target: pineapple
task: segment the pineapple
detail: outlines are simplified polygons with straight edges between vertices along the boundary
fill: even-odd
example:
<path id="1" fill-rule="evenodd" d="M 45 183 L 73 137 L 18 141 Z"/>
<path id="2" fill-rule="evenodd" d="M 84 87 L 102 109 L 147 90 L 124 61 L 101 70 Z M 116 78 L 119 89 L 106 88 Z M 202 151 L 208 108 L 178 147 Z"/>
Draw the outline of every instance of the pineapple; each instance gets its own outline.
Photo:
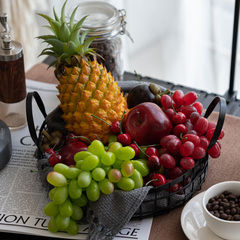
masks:
<path id="1" fill-rule="evenodd" d="M 66 1 L 63 5 L 61 11 L 61 16 L 59 19 L 53 7 L 54 19 L 42 14 L 38 14 L 49 22 L 50 26 L 48 26 L 54 35 L 45 35 L 37 37 L 51 46 L 43 50 L 40 55 L 48 55 L 53 56 L 57 59 L 51 64 L 56 66 L 55 74 L 60 83 L 57 87 L 59 93 L 60 107 L 63 112 L 62 118 L 66 121 L 66 128 L 68 131 L 87 138 L 91 141 L 98 138 L 105 144 L 110 136 L 110 126 L 114 121 L 119 120 L 127 109 L 127 102 L 125 97 L 110 72 L 107 72 L 106 68 L 96 60 L 96 54 L 90 45 L 96 37 L 85 38 L 90 30 L 81 33 L 81 27 L 86 17 L 83 18 L 78 22 L 74 24 L 74 16 L 77 8 L 74 9 L 70 18 L 69 23 L 66 22 L 65 13 L 65 9 Z M 105 120 L 107 124 L 99 119 Z"/>

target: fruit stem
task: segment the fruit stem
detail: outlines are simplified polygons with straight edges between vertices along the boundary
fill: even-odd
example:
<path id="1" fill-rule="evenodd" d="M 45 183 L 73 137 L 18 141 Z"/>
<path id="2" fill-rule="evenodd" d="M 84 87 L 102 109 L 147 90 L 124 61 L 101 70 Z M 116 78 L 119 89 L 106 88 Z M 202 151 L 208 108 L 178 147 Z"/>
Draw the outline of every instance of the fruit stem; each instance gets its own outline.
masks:
<path id="1" fill-rule="evenodd" d="M 60 140 L 57 140 L 53 147 L 51 148 L 53 149 L 58 146 L 59 146 L 60 142 Z"/>
<path id="2" fill-rule="evenodd" d="M 187 137 L 183 137 L 183 133 L 180 133 L 180 134 L 179 138 L 182 139 L 187 139 Z"/>
<path id="3" fill-rule="evenodd" d="M 174 110 L 175 116 L 177 113 L 173 105 L 173 101 L 172 97 L 173 93 L 172 92 L 170 93 L 171 99 L 171 103 L 172 109 Z"/>
<path id="4" fill-rule="evenodd" d="M 97 134 L 94 134 L 98 140 L 102 142 L 100 138 L 99 138 Z"/>
<path id="5" fill-rule="evenodd" d="M 141 79 L 139 75 L 137 73 L 135 69 L 134 72 L 139 82 L 140 85 L 141 83 Z"/>
<path id="6" fill-rule="evenodd" d="M 133 141 L 142 153 L 146 156 L 148 157 L 146 158 L 149 158 L 149 154 L 148 156 L 137 143 L 136 141 Z"/>
<path id="7" fill-rule="evenodd" d="M 120 122 L 120 134 L 122 134 L 123 133 L 122 128 L 122 122 L 124 115 L 126 112 L 127 111 L 124 111 L 121 117 Z"/>
<path id="8" fill-rule="evenodd" d="M 137 112 L 137 119 L 140 125 L 142 123 L 139 117 L 139 112 Z"/>
<path id="9" fill-rule="evenodd" d="M 53 140 L 52 136 L 44 129 L 43 128 L 42 133 L 49 141 L 50 142 Z"/>
<path id="10" fill-rule="evenodd" d="M 152 179 L 148 181 L 145 185 L 146 186 L 148 186 L 151 182 L 156 181 L 158 181 L 158 179 Z"/>
<path id="11" fill-rule="evenodd" d="M 72 140 L 75 139 L 79 138 L 80 140 L 81 138 L 85 139 L 90 142 L 91 145 L 91 141 L 86 137 L 82 136 L 74 136 L 73 138 L 72 136 L 69 142 L 70 144 Z"/>
<path id="12" fill-rule="evenodd" d="M 110 126 L 112 125 L 110 124 L 104 120 L 92 114 L 91 116 L 96 118 L 100 120 Z"/>
<path id="13" fill-rule="evenodd" d="M 173 93 L 168 89 L 164 90 L 166 91 L 160 93 L 159 95 L 162 96 L 163 95 L 167 95 L 171 93 Z"/>
<path id="14" fill-rule="evenodd" d="M 141 147 L 159 147 L 161 145 L 159 144 L 153 144 L 151 145 L 145 145 Z"/>

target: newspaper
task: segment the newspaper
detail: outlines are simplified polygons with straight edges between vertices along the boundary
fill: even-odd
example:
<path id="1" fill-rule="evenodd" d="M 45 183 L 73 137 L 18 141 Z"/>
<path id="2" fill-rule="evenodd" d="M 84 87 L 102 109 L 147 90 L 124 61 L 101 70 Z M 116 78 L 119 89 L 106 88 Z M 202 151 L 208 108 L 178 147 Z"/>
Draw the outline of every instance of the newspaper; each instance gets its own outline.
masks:
<path id="1" fill-rule="evenodd" d="M 38 174 L 36 164 L 36 159 L 34 155 L 36 148 L 30 136 L 27 125 L 26 127 L 20 130 L 11 132 L 13 151 L 11 159 L 5 168 L 0 171 L 0 231 L 7 232 L 37 235 L 48 237 L 52 237 L 74 239 L 87 239 L 88 225 L 79 225 L 79 234 L 75 236 L 71 236 L 66 233 L 61 232 L 57 233 L 50 233 L 47 228 L 48 222 L 50 218 L 44 215 L 43 210 L 44 206 L 49 202 L 48 194 L 47 190 L 43 187 Z M 147 240 L 149 236 L 152 223 L 152 218 L 146 218 L 148 219 L 130 221 L 115 237 L 114 240 L 128 239 Z M 38 91 L 38 92 L 45 103 L 46 112 L 49 113 L 56 107 L 58 103 L 56 87 L 52 84 L 41 83 L 29 80 L 27 80 L 27 92 Z M 33 101 L 33 110 L 36 131 L 38 131 L 44 119 L 34 100 Z"/>

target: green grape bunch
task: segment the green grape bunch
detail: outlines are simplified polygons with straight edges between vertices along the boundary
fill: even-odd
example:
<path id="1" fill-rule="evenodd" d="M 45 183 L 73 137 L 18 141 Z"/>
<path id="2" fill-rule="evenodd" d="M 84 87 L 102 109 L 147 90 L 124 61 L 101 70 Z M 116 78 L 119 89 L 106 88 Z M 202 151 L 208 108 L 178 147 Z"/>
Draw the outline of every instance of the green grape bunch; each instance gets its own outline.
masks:
<path id="1" fill-rule="evenodd" d="M 74 155 L 75 166 L 68 166 L 62 163 L 58 163 L 54 166 L 53 171 L 47 175 L 47 180 L 53 187 L 49 193 L 49 197 L 51 200 L 44 208 L 44 214 L 51 217 L 48 224 L 49 231 L 54 233 L 60 231 L 65 231 L 71 235 L 76 235 L 78 232 L 78 221 L 80 221 L 84 215 L 84 207 L 88 205 L 88 201 L 97 201 L 102 194 L 111 194 L 115 190 L 130 191 L 134 189 L 143 187 L 143 177 L 149 173 L 146 163 L 140 160 L 133 160 L 135 153 L 134 149 L 129 146 L 122 146 L 122 144 L 118 142 L 113 142 L 109 144 L 107 152 L 102 142 L 98 140 L 94 140 L 88 147 L 87 151 L 80 151 Z"/>

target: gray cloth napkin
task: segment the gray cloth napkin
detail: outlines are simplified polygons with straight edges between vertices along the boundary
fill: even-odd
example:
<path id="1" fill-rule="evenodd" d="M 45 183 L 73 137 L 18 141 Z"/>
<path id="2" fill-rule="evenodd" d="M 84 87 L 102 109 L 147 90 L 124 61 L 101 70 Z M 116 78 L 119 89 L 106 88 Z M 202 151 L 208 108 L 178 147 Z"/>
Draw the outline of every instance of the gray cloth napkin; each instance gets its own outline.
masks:
<path id="1" fill-rule="evenodd" d="M 148 194 L 152 186 L 147 186 L 137 189 L 128 192 L 128 191 L 115 190 L 112 194 L 108 195 L 103 195 L 95 202 L 90 202 L 87 212 L 87 221 L 89 225 L 89 230 L 87 240 L 110 240 L 127 224 L 134 214 L 136 212 L 138 212 L 140 205 L 144 202 L 141 209 L 142 213 L 153 213 L 155 208 L 160 209 L 169 208 L 169 206 L 176 206 L 185 199 L 187 195 L 193 193 L 198 190 L 200 186 L 200 182 L 202 182 L 205 177 L 205 173 L 200 171 L 199 173 L 190 184 L 186 186 L 185 190 L 185 194 L 180 195 L 178 194 L 170 194 L 166 191 L 163 190 L 158 192 L 156 197 L 154 193 Z"/>
<path id="2" fill-rule="evenodd" d="M 107 195 L 103 195 L 95 202 L 90 202 L 87 212 L 87 219 L 89 223 L 89 232 L 87 240 L 101 240 L 106 239 L 110 240 L 119 232 L 132 217 L 135 212 L 139 207 L 151 188 L 149 185 L 148 187 L 144 187 L 130 191 L 126 191 L 116 190 L 111 194 Z"/>

